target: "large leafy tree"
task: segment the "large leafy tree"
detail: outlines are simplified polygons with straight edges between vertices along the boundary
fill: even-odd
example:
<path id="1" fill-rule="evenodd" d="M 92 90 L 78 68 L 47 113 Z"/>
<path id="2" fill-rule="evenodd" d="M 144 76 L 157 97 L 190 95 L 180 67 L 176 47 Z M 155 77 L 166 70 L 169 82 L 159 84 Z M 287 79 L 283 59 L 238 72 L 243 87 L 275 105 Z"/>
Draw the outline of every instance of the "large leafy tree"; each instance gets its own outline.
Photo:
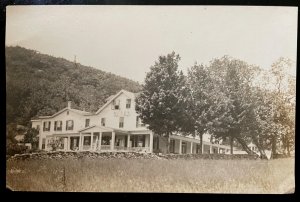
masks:
<path id="1" fill-rule="evenodd" d="M 182 72 L 178 70 L 178 63 L 180 60 L 180 56 L 174 52 L 165 56 L 160 56 L 159 58 L 151 68 L 150 66 L 150 72 L 147 73 L 141 94 L 136 98 L 136 110 L 144 124 L 148 124 L 150 130 L 164 138 L 166 140 L 167 150 L 169 154 L 170 135 L 175 132 L 180 131 L 185 122 L 185 114 L 184 112 L 186 108 L 184 100 L 182 99 L 182 92 L 185 92 L 185 78 Z"/>
<path id="2" fill-rule="evenodd" d="M 248 64 L 240 60 L 233 59 L 225 56 L 220 59 L 216 59 L 212 61 L 209 68 L 216 78 L 214 82 L 215 82 L 221 92 L 223 92 L 226 98 L 224 101 L 226 101 L 226 108 L 224 113 L 213 122 L 213 127 L 212 127 L 214 135 L 218 138 L 221 137 L 226 137 L 230 138 L 231 154 L 233 153 L 233 145 L 234 141 L 237 141 L 247 153 L 253 153 L 246 144 L 250 139 L 247 133 L 249 133 L 250 127 L 254 120 L 254 116 L 250 116 L 253 112 L 254 108 L 254 104 L 252 98 L 252 82 L 254 74 L 254 70 L 256 67 L 248 65 Z"/>
<path id="3" fill-rule="evenodd" d="M 212 130 L 213 122 L 224 113 L 226 108 L 226 104 L 225 100 L 226 98 L 215 84 L 213 75 L 207 68 L 202 65 L 195 65 L 188 70 L 188 78 L 187 84 L 189 92 L 187 98 L 187 102 L 188 110 L 185 112 L 190 116 L 186 120 L 191 123 L 186 125 L 191 127 L 187 128 L 186 132 L 190 132 L 190 134 L 194 134 L 195 136 L 199 136 L 200 142 L 200 149 L 199 153 L 202 153 L 203 137 L 204 133 L 208 132 Z"/>
<path id="4" fill-rule="evenodd" d="M 292 61 L 288 59 L 282 57 L 273 63 L 269 72 L 269 80 L 273 87 L 271 96 L 272 102 L 272 121 L 276 128 L 270 135 L 270 139 L 272 146 L 272 153 L 274 154 L 278 153 L 278 143 L 282 145 L 283 152 L 290 154 L 290 148 L 294 145 L 295 107 L 295 94 L 296 96 L 295 87 L 295 81 L 294 77 L 288 74 L 289 71 L 292 66 Z"/>

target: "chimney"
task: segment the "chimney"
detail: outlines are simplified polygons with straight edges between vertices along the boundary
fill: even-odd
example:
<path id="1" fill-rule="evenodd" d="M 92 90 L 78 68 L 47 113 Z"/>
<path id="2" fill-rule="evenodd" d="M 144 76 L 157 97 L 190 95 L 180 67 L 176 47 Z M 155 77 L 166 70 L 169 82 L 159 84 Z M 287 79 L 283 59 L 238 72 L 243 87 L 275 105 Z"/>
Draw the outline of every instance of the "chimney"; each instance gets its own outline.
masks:
<path id="1" fill-rule="evenodd" d="M 67 104 L 68 109 L 71 109 L 71 101 L 68 101 L 68 106 Z"/>

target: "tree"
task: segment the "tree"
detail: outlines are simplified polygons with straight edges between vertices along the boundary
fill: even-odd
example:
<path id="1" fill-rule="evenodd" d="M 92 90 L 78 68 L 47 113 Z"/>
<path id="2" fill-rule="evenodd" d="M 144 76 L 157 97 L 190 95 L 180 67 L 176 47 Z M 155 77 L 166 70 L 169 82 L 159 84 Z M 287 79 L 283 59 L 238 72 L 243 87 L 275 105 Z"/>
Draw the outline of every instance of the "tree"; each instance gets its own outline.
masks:
<path id="1" fill-rule="evenodd" d="M 180 130 L 183 125 L 184 115 L 183 111 L 185 108 L 183 100 L 179 99 L 182 91 L 185 87 L 185 79 L 182 72 L 178 71 L 178 63 L 180 60 L 180 56 L 174 52 L 165 56 L 160 56 L 157 62 L 156 61 L 154 66 L 150 67 L 150 72 L 147 73 L 141 94 L 136 99 L 136 110 L 144 124 L 148 124 L 150 130 L 162 137 L 166 140 L 167 149 L 167 153 L 169 153 L 170 137 L 171 134 Z"/>
<path id="2" fill-rule="evenodd" d="M 190 126 L 190 128 L 186 128 L 185 132 L 189 132 L 192 134 L 199 136 L 200 142 L 200 153 L 202 153 L 203 137 L 204 134 L 212 129 L 212 125 L 216 118 L 221 116 L 224 111 L 225 107 L 225 101 L 226 97 L 222 96 L 222 92 L 219 92 L 218 88 L 215 84 L 213 76 L 205 66 L 196 64 L 188 70 L 188 79 L 187 83 L 189 91 L 187 98 L 188 106 L 187 114 L 189 115 L 188 122 L 192 123 L 185 126 Z"/>
<path id="3" fill-rule="evenodd" d="M 39 132 L 37 129 L 33 128 L 31 128 L 27 129 L 27 130 L 24 137 L 24 142 L 27 143 L 31 143 L 33 149 L 36 149 L 38 145 L 38 141 L 39 141 L 37 134 L 38 136 Z"/>
<path id="4" fill-rule="evenodd" d="M 273 126 L 273 130 L 269 134 L 268 139 L 271 144 L 272 154 L 276 155 L 278 152 L 278 144 L 282 144 L 283 153 L 290 155 L 290 147 L 292 147 L 294 143 L 294 137 L 295 115 L 295 94 L 296 96 L 295 87 L 295 79 L 290 75 L 288 73 L 292 66 L 292 61 L 288 59 L 282 57 L 275 61 L 272 65 L 270 70 L 267 75 L 269 81 L 272 86 L 270 95 L 269 99 L 271 100 L 271 111 L 272 111 L 269 125 Z"/>
<path id="5" fill-rule="evenodd" d="M 234 139 L 238 142 L 247 153 L 251 154 L 252 152 L 247 145 L 247 141 L 250 139 L 247 133 L 249 134 L 249 127 L 254 120 L 252 115 L 254 107 L 252 100 L 252 84 L 254 73 L 255 67 L 249 65 L 243 61 L 230 58 L 227 55 L 222 58 L 213 60 L 210 65 L 209 70 L 213 73 L 216 78 L 214 82 L 218 87 L 220 91 L 224 93 L 225 97 L 226 97 L 224 107 L 225 105 L 225 111 L 223 111 L 221 116 L 216 118 L 213 124 L 212 129 L 214 134 L 217 138 L 222 137 L 230 137 L 231 153 L 233 155 L 233 149 Z"/>

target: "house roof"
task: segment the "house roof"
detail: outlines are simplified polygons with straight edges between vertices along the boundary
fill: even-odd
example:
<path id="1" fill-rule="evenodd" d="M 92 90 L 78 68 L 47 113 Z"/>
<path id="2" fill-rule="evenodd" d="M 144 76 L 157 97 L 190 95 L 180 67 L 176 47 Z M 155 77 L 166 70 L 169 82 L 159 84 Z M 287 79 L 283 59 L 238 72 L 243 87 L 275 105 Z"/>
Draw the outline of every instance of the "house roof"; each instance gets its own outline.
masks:
<path id="1" fill-rule="evenodd" d="M 83 111 L 76 109 L 74 109 L 66 107 L 61 110 L 50 116 L 39 116 L 38 118 L 42 119 L 45 118 L 52 118 L 64 112 L 65 111 L 69 110 L 75 113 L 82 115 L 92 115 L 92 113 L 90 112 Z M 36 120 L 31 120 L 34 121 L 38 121 Z"/>
<path id="2" fill-rule="evenodd" d="M 76 109 L 66 107 L 61 110 L 50 116 L 39 116 L 38 118 L 31 120 L 32 122 L 37 121 L 40 119 L 52 118 L 62 113 L 67 110 L 69 110 L 81 115 L 87 116 L 99 114 L 103 109 L 107 106 L 116 98 L 121 94 L 123 93 L 127 96 L 131 98 L 133 98 L 137 97 L 140 93 L 134 93 L 127 91 L 123 89 L 114 95 L 109 96 L 106 100 L 107 101 L 96 113 L 88 112 Z"/>
<path id="3" fill-rule="evenodd" d="M 135 93 L 130 92 L 123 89 L 117 93 L 116 94 L 111 96 L 108 98 L 107 99 L 108 101 L 95 113 L 98 114 L 106 107 L 116 98 L 123 93 L 129 97 L 133 98 L 135 97 Z"/>
<path id="4" fill-rule="evenodd" d="M 77 132 L 82 132 L 87 131 L 93 128 L 98 128 L 100 132 L 117 132 L 128 133 L 128 131 L 117 129 L 109 127 L 106 127 L 97 125 L 94 125 L 87 127 L 80 130 Z"/>

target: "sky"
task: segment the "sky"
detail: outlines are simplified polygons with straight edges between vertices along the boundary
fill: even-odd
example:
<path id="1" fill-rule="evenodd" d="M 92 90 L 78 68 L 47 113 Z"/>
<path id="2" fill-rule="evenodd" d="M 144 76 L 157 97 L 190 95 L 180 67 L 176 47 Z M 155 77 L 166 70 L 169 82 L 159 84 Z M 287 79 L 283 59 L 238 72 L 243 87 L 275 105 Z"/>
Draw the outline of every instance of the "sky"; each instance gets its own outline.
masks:
<path id="1" fill-rule="evenodd" d="M 166 55 L 174 51 L 182 57 L 178 67 L 185 73 L 195 62 L 206 65 L 213 59 L 228 55 L 234 58 L 243 60 L 249 64 L 257 65 L 264 69 L 268 69 L 280 57 L 286 57 L 296 62 L 297 47 L 297 7 L 272 7 L 208 6 L 77 6 L 7 6 L 6 11 L 6 46 L 21 46 L 54 56 L 63 58 L 73 61 L 75 55 L 79 63 L 119 75 L 142 83 L 149 69 L 157 60 L 160 55 Z M 296 75 L 296 63 L 294 63 L 294 67 L 290 70 L 289 74 Z"/>

